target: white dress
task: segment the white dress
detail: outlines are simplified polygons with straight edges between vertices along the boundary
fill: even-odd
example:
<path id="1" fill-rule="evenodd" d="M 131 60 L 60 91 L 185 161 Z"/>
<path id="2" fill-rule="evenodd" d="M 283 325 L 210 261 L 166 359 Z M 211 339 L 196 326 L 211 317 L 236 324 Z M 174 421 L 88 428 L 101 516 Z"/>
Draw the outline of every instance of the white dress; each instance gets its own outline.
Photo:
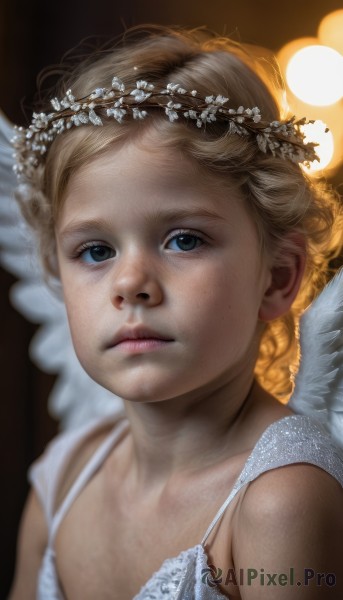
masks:
<path id="1" fill-rule="evenodd" d="M 167 558 L 158 571 L 154 573 L 133 600 L 222 600 L 226 598 L 216 586 L 211 585 L 211 574 L 204 546 L 209 535 L 238 491 L 266 471 L 295 463 L 307 463 L 318 466 L 334 477 L 343 487 L 343 453 L 333 445 L 329 436 L 320 424 L 306 416 L 292 415 L 276 421 L 267 428 L 256 444 L 227 498 L 217 512 L 202 538 L 196 546 L 184 550 L 177 557 Z M 110 421 L 107 417 L 72 431 L 61 434 L 51 442 L 43 456 L 31 466 L 29 473 L 29 478 L 43 505 L 49 531 L 49 540 L 39 574 L 37 594 L 37 600 L 63 600 L 64 597 L 59 584 L 55 563 L 54 542 L 59 525 L 73 502 L 128 428 L 129 424 L 126 418 L 115 418 L 111 432 L 102 443 L 78 476 L 58 510 L 54 513 L 55 498 L 61 477 L 75 449 L 98 428 Z"/>

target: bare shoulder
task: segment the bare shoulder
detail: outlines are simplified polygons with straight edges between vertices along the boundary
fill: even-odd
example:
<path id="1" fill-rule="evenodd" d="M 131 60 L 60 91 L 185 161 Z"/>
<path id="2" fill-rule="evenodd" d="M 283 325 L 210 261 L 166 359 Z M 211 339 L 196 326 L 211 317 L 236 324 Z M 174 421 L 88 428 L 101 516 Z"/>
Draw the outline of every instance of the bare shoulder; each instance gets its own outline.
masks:
<path id="1" fill-rule="evenodd" d="M 299 463 L 285 466 L 265 472 L 255 480 L 247 487 L 242 507 L 245 511 L 249 511 L 253 508 L 256 515 L 256 508 L 261 517 L 266 509 L 271 510 L 274 506 L 292 511 L 299 508 L 305 501 L 309 509 L 317 510 L 324 505 L 342 501 L 343 488 L 337 480 L 323 469 L 307 463 Z"/>
<path id="2" fill-rule="evenodd" d="M 251 577 L 250 586 L 245 583 L 241 597 L 247 600 L 267 599 L 282 600 L 290 597 L 303 600 L 324 598 L 335 600 L 343 598 L 343 585 L 341 573 L 341 557 L 343 553 L 343 491 L 341 485 L 330 475 L 318 467 L 302 463 L 287 466 L 264 473 L 247 487 L 238 511 L 233 539 L 233 551 L 235 564 L 247 574 L 250 568 Z"/>
<path id="3" fill-rule="evenodd" d="M 17 557 L 15 577 L 10 595 L 9 600 L 32 600 L 36 598 L 37 577 L 48 538 L 48 531 L 45 517 L 42 506 L 35 491 L 31 490 L 28 497 L 23 513 L 20 526 L 17 547 Z"/>

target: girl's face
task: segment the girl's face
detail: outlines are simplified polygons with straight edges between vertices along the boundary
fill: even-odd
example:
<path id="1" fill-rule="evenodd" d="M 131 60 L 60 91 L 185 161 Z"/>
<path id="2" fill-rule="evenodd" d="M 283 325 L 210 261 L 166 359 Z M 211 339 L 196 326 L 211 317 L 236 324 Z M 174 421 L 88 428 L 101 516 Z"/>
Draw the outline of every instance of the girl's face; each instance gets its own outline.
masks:
<path id="1" fill-rule="evenodd" d="M 270 271 L 261 253 L 256 227 L 237 189 L 221 186 L 213 175 L 201 174 L 192 161 L 175 150 L 163 149 L 152 151 L 142 144 L 131 142 L 118 149 L 112 149 L 80 169 L 71 179 L 56 227 L 59 267 L 74 345 L 81 363 L 92 378 L 121 397 L 135 401 L 158 401 L 211 390 L 237 379 L 251 377 L 258 347 L 260 306 L 271 280 Z"/>

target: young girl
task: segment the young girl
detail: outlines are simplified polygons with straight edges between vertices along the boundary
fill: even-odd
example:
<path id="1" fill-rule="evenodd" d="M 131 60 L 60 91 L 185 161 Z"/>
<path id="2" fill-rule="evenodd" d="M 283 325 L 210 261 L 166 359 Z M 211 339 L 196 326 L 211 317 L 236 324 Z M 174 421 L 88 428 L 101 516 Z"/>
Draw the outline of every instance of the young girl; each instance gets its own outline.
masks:
<path id="1" fill-rule="evenodd" d="M 35 114 L 28 130 L 19 130 L 15 141 L 19 176 L 25 181 L 17 193 L 25 215 L 38 232 L 46 271 L 61 282 L 75 349 L 82 365 L 94 380 L 124 399 L 125 416 L 114 419 L 108 417 L 57 437 L 30 470 L 32 488 L 22 520 L 18 549 L 18 565 L 10 599 L 126 600 L 169 599 L 342 599 L 342 506 L 343 458 L 316 420 L 295 414 L 274 397 L 290 392 L 289 366 L 296 363 L 295 324 L 299 315 L 325 281 L 329 259 L 338 251 L 337 237 L 332 234 L 339 207 L 329 191 L 310 182 L 298 163 L 315 159 L 315 147 L 305 142 L 297 124 L 283 119 L 267 78 L 251 53 L 227 40 L 208 35 L 160 29 L 82 64 L 60 87 L 47 112 Z"/>

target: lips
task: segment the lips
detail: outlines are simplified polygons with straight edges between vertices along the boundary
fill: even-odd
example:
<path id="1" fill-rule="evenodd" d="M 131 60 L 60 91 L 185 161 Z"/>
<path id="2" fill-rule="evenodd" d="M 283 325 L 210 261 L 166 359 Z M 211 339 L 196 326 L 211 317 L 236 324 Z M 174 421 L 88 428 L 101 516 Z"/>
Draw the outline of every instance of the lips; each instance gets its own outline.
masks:
<path id="1" fill-rule="evenodd" d="M 114 347 L 124 342 L 137 341 L 151 340 L 168 342 L 175 341 L 169 336 L 149 328 L 142 325 L 137 325 L 135 326 L 125 326 L 119 329 L 113 339 L 110 343 L 110 347 Z"/>

